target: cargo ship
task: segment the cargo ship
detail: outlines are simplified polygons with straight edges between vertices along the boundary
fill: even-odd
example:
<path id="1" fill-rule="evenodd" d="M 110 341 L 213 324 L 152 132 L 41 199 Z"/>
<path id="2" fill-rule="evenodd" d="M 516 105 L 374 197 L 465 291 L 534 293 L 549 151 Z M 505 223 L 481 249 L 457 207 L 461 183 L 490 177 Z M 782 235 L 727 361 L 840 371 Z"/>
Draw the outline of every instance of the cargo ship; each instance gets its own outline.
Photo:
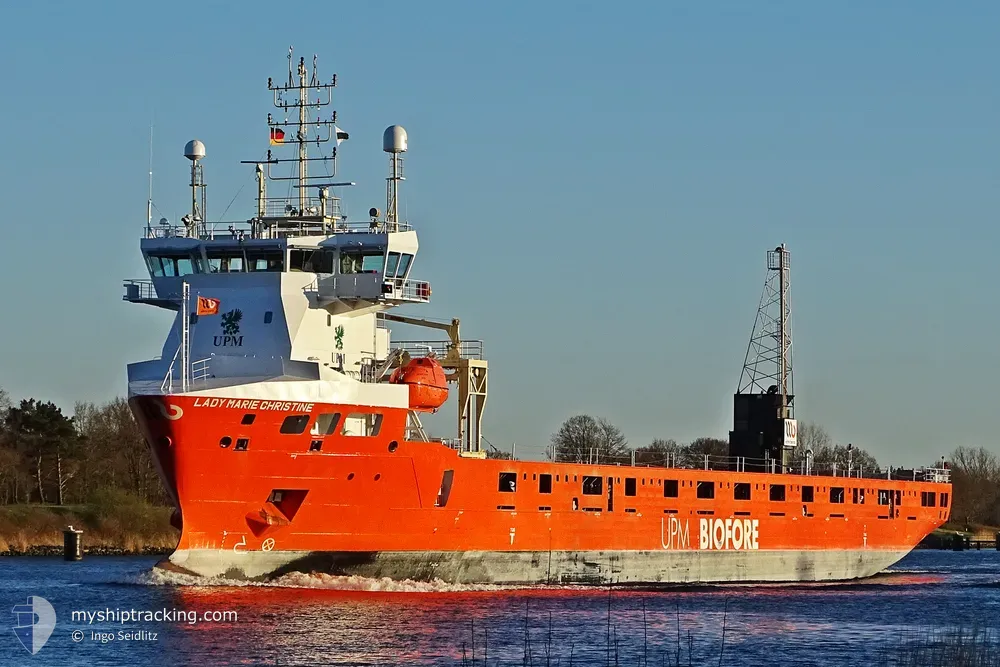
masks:
<path id="1" fill-rule="evenodd" d="M 355 183 L 337 179 L 339 152 L 349 138 L 332 107 L 337 76 L 321 80 L 315 56 L 308 65 L 289 50 L 287 81 L 269 80 L 268 157 L 247 163 L 257 176 L 256 210 L 250 219 L 211 222 L 206 210 L 205 143 L 193 139 L 183 151 L 190 164 L 191 210 L 179 221 L 153 223 L 151 194 L 140 246 L 150 278 L 126 281 L 124 299 L 176 312 L 159 358 L 128 365 L 129 400 L 175 508 L 173 522 L 181 532 L 176 550 L 158 567 L 204 577 L 265 580 L 296 572 L 483 584 L 680 584 L 846 580 L 870 576 L 899 560 L 950 515 L 948 466 L 882 471 L 816 465 L 797 445 L 792 385 L 788 250 L 782 245 L 769 252 L 765 287 L 737 391 L 728 456 L 656 466 L 621 465 L 582 455 L 573 460 L 524 461 L 486 456 L 481 428 L 489 384 L 482 342 L 461 338 L 458 319 L 441 321 L 400 314 L 396 308 L 429 303 L 432 286 L 417 277 L 418 233 L 400 215 L 399 197 L 409 137 L 401 125 L 389 126 L 382 137 L 388 160 L 385 204 L 357 222 L 344 215 L 340 196 Z M 455 405 L 458 437 L 432 438 L 420 417 Z M 395 340 L 391 328 L 397 324 L 435 329 L 443 340 Z"/>

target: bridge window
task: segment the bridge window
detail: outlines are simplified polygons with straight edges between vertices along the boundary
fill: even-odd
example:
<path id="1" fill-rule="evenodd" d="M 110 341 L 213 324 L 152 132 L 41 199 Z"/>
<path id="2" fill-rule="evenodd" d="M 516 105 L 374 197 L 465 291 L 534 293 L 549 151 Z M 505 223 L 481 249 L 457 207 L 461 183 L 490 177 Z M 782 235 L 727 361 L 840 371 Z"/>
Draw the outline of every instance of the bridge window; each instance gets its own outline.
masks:
<path id="1" fill-rule="evenodd" d="M 751 500 L 751 489 L 749 483 L 736 483 L 734 486 L 734 500 L 748 501 Z"/>
<path id="2" fill-rule="evenodd" d="M 396 252 L 389 252 L 387 258 L 386 266 L 384 276 L 386 278 L 391 278 L 395 277 L 399 263 L 400 254 Z"/>
<path id="3" fill-rule="evenodd" d="M 636 478 L 625 478 L 625 496 L 636 496 Z"/>
<path id="4" fill-rule="evenodd" d="M 802 502 L 814 502 L 814 487 L 810 485 L 811 486 L 802 486 Z"/>
<path id="5" fill-rule="evenodd" d="M 208 260 L 208 267 L 209 273 L 218 273 L 241 272 L 244 270 L 244 259 L 242 250 L 238 249 L 207 248 L 206 252 Z"/>
<path id="6" fill-rule="evenodd" d="M 510 492 L 512 493 L 516 491 L 516 482 L 517 476 L 516 472 L 502 472 L 499 474 L 498 489 L 499 492 Z"/>
<path id="7" fill-rule="evenodd" d="M 284 267 L 284 259 L 283 252 L 278 248 L 254 248 L 248 247 L 245 252 L 246 260 L 246 270 L 252 272 L 281 272 Z"/>
<path id="8" fill-rule="evenodd" d="M 602 495 L 602 478 L 599 476 L 584 476 L 582 484 L 582 493 L 585 495 Z"/>
<path id="9" fill-rule="evenodd" d="M 710 499 L 714 498 L 714 483 L 707 481 L 697 481 L 697 497 L 701 499 Z"/>
<path id="10" fill-rule="evenodd" d="M 936 496 L 935 492 L 921 492 L 921 505 L 925 507 L 935 507 Z"/>
<path id="11" fill-rule="evenodd" d="M 845 491 L 844 487 L 830 487 L 830 502 L 833 503 L 841 504 L 845 502 Z"/>
<path id="12" fill-rule="evenodd" d="M 889 505 L 891 501 L 892 491 L 885 489 L 878 489 L 878 496 L 877 500 L 879 505 Z"/>
<path id="13" fill-rule="evenodd" d="M 341 251 L 340 256 L 339 266 L 341 274 L 372 273 L 382 271 L 385 260 L 385 255 L 380 251 L 358 252 L 349 252 Z"/>
<path id="14" fill-rule="evenodd" d="M 664 497 L 673 498 L 678 498 L 678 480 L 664 480 L 663 485 L 664 493 Z"/>
<path id="15" fill-rule="evenodd" d="M 785 485 L 772 484 L 769 491 L 770 493 L 770 501 L 785 501 Z"/>
<path id="16" fill-rule="evenodd" d="M 399 267 L 395 275 L 400 278 L 405 278 L 410 267 L 411 262 L 413 258 L 413 254 L 403 254 L 400 259 Z"/>
<path id="17" fill-rule="evenodd" d="M 178 277 L 192 274 L 196 272 L 196 266 L 190 256 L 186 255 L 152 255 L 147 257 L 147 261 L 152 277 Z"/>
<path id="18" fill-rule="evenodd" d="M 289 259 L 289 271 L 294 272 L 307 272 L 333 274 L 333 252 L 329 250 L 319 249 L 291 249 Z"/>
<path id="19" fill-rule="evenodd" d="M 940 496 L 940 507 L 944 508 L 948 506 L 949 494 L 947 493 L 941 493 Z"/>

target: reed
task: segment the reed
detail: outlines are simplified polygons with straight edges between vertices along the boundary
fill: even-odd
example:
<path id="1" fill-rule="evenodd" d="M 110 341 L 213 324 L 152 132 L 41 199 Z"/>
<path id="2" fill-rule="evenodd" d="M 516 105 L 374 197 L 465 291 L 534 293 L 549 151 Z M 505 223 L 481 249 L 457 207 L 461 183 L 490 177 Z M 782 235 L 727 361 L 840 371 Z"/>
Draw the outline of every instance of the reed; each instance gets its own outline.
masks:
<path id="1" fill-rule="evenodd" d="M 64 528 L 69 525 L 84 530 L 84 549 L 89 552 L 130 554 L 170 552 L 176 545 L 179 533 L 170 524 L 171 508 L 151 505 L 124 492 L 113 490 L 103 490 L 94 494 L 86 504 L 59 506 L 55 505 L 27 504 L 0 506 L 0 555 L 47 555 L 61 553 Z"/>

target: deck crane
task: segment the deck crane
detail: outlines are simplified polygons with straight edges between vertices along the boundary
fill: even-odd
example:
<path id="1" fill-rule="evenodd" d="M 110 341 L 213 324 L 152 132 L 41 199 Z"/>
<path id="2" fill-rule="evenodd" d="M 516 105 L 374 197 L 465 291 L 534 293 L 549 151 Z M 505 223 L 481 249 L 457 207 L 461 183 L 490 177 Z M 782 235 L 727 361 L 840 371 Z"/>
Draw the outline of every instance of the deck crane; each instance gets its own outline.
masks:
<path id="1" fill-rule="evenodd" d="M 463 355 L 463 343 L 460 337 L 460 321 L 457 317 L 445 322 L 390 313 L 379 313 L 380 320 L 445 331 L 449 339 L 446 344 L 444 356 L 437 359 L 446 372 L 447 380 L 458 384 L 458 449 L 461 455 L 483 458 L 481 425 L 487 397 L 488 363 L 482 356 L 482 341 L 468 341 L 468 348 Z M 395 367 L 405 366 L 414 352 L 424 346 L 433 351 L 435 342 L 439 347 L 442 341 L 402 341 L 400 346 L 393 352 L 383 365 L 383 373 Z M 410 411 L 410 429 L 423 439 L 427 439 L 416 413 Z"/>

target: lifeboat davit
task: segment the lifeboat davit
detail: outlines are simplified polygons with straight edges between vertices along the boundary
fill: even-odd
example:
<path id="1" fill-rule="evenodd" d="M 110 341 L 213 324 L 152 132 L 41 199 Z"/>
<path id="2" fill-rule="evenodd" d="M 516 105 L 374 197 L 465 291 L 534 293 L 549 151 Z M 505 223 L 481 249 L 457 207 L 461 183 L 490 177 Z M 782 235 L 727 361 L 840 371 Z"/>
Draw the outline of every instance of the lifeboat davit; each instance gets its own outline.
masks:
<path id="1" fill-rule="evenodd" d="M 409 386 L 409 399 L 410 409 L 417 411 L 430 412 L 435 412 L 447 401 L 448 393 L 447 381 L 443 367 L 434 359 L 430 357 L 419 357 L 411 360 L 404 366 L 398 368 L 391 374 L 389 382 L 396 384 L 405 384 Z"/>

